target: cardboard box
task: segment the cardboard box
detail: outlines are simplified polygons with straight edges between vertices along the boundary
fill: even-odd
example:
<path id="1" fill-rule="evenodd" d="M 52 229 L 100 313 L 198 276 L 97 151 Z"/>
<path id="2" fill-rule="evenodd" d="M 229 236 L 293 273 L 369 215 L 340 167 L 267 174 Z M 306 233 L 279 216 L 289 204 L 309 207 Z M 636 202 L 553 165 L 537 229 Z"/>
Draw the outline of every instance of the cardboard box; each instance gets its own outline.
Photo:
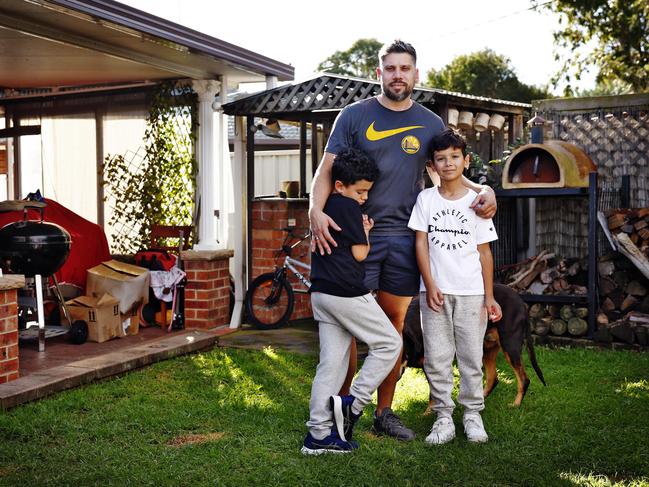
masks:
<path id="1" fill-rule="evenodd" d="M 66 302 L 66 308 L 73 322 L 77 320 L 82 320 L 87 323 L 89 332 L 88 341 L 101 343 L 112 338 L 125 336 L 119 311 L 119 301 L 111 295 L 107 293 L 98 298 L 91 296 L 80 296 Z"/>
<path id="2" fill-rule="evenodd" d="M 107 292 L 119 300 L 119 313 L 131 315 L 140 305 L 148 303 L 150 277 L 148 269 L 112 260 L 103 263 L 88 270 L 86 294 L 97 298 Z"/>
<path id="3" fill-rule="evenodd" d="M 123 329 L 125 329 L 125 333 L 129 335 L 135 335 L 139 333 L 139 328 L 140 320 L 139 313 L 140 307 L 134 309 L 131 314 L 121 314 L 122 324 Z"/>

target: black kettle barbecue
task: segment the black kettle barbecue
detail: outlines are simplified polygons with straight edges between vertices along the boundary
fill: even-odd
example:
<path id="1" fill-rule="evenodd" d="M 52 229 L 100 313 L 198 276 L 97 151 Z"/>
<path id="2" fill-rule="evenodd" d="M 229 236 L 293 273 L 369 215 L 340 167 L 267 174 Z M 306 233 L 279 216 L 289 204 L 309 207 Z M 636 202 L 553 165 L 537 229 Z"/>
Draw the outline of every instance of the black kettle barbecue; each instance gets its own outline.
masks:
<path id="1" fill-rule="evenodd" d="M 23 220 L 7 224 L 0 229 L 0 257 L 10 272 L 18 274 L 23 274 L 27 277 L 32 277 L 37 274 L 44 276 L 51 276 L 63 266 L 70 252 L 71 239 L 69 233 L 58 224 L 43 222 L 43 207 L 38 207 L 41 213 L 41 221 L 31 221 L 27 219 L 28 209 L 35 207 L 30 205 L 24 205 Z"/>
<path id="2" fill-rule="evenodd" d="M 71 342 L 81 344 L 87 340 L 88 328 L 86 323 L 79 320 L 71 323 L 55 274 L 63 266 L 70 252 L 71 242 L 70 234 L 59 225 L 43 221 L 43 203 L 24 201 L 14 201 L 0 203 L 0 211 L 23 209 L 23 220 L 7 224 L 0 229 L 0 266 L 11 273 L 23 274 L 28 278 L 34 278 L 33 292 L 37 295 L 34 299 L 32 289 L 27 289 L 27 295 L 19 296 L 19 320 L 26 322 L 28 316 L 41 315 L 39 321 L 39 351 L 44 351 L 44 340 L 46 336 L 55 336 L 67 333 Z M 42 293 L 42 278 L 51 276 L 54 282 L 54 293 L 62 308 L 70 326 L 48 326 L 47 332 L 44 328 Z M 29 208 L 40 210 L 40 221 L 33 221 L 28 219 Z M 26 332 L 25 337 L 30 335 Z"/>

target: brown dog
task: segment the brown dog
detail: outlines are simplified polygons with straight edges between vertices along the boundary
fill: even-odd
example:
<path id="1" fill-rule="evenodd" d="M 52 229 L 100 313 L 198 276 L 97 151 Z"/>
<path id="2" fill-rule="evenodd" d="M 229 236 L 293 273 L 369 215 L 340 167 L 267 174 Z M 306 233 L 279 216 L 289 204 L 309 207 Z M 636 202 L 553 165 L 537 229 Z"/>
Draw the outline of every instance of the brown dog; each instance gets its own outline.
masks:
<path id="1" fill-rule="evenodd" d="M 546 385 L 542 372 L 539 368 L 531 339 L 527 312 L 523 301 L 516 291 L 504 285 L 494 283 L 494 297 L 501 307 L 502 311 L 502 319 L 495 323 L 489 322 L 484 341 L 483 356 L 483 363 L 486 377 L 484 391 L 485 398 L 490 394 L 498 383 L 496 360 L 499 350 L 503 350 L 504 356 L 513 369 L 517 379 L 518 388 L 516 397 L 512 405 L 518 407 L 522 402 L 530 383 L 522 361 L 522 348 L 525 341 L 531 364 L 542 383 Z M 407 366 L 423 368 L 424 354 L 419 309 L 419 301 L 416 297 L 410 305 L 405 321 L 403 333 L 404 348 L 402 370 Z M 427 413 L 432 409 L 430 404 Z"/>

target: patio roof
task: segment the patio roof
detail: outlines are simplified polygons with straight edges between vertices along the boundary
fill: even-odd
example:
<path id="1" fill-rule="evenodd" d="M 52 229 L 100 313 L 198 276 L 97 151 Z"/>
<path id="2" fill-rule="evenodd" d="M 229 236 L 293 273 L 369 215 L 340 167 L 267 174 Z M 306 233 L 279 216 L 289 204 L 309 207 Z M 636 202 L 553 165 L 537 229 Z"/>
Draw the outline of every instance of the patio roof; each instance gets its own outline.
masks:
<path id="1" fill-rule="evenodd" d="M 231 84 L 250 81 L 264 81 L 266 76 L 275 76 L 282 82 L 294 77 L 294 67 L 111 0 L 1 0 L 0 7 L 0 88 L 14 89 L 128 83 L 176 78 L 213 79 L 219 76 L 226 76 Z"/>
<path id="2" fill-rule="evenodd" d="M 224 105 L 224 110 L 228 115 L 270 117 L 286 120 L 306 120 L 313 121 L 329 119 L 346 106 L 359 100 L 380 94 L 380 85 L 378 81 L 356 78 L 328 73 L 323 73 L 312 79 L 260 92 Z M 484 109 L 505 114 L 521 114 L 532 109 L 530 104 L 488 98 L 431 88 L 417 87 L 413 90 L 412 99 L 426 106 L 432 107 L 437 104 L 452 104 L 469 109 Z"/>

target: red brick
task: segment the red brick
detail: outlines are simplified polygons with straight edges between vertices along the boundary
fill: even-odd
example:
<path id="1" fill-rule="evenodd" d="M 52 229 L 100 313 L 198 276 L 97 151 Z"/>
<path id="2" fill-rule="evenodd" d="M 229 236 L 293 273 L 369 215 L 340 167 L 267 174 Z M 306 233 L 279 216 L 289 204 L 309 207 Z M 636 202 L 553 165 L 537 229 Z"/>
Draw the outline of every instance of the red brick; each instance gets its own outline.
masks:
<path id="1" fill-rule="evenodd" d="M 195 314 L 195 318 L 201 320 L 208 319 L 209 317 L 209 311 L 204 309 L 197 309 L 199 310 L 194 310 Z"/>
<path id="2" fill-rule="evenodd" d="M 199 300 L 186 300 L 185 305 L 187 310 L 188 309 L 208 309 L 209 305 L 209 301 Z"/>
<path id="3" fill-rule="evenodd" d="M 202 300 L 211 299 L 212 297 L 215 293 L 215 291 L 211 290 L 196 290 L 195 293 L 195 299 Z"/>
<path id="4" fill-rule="evenodd" d="M 9 378 L 9 376 L 4 375 L 0 375 L 0 384 L 8 382 Z"/>
<path id="5" fill-rule="evenodd" d="M 13 372 L 8 375 L 8 381 L 10 381 L 15 380 L 19 378 L 19 372 Z"/>
<path id="6" fill-rule="evenodd" d="M 16 316 L 8 318 L 0 319 L 0 333 L 8 332 L 17 330 L 18 326 L 18 321 L 17 316 Z"/>
<path id="7" fill-rule="evenodd" d="M 18 344 L 14 344 L 16 345 L 11 345 L 7 347 L 8 351 L 8 358 L 18 358 L 19 356 L 19 348 Z"/>
<path id="8" fill-rule="evenodd" d="M 11 304 L 7 304 L 0 306 L 0 318 L 5 318 L 9 317 L 16 316 L 18 311 L 17 308 L 17 304 L 15 303 L 9 303 Z"/>
<path id="9" fill-rule="evenodd" d="M 5 346 L 12 345 L 18 343 L 18 331 L 16 330 L 17 331 L 7 332 L 0 334 L 0 346 Z"/>
<path id="10" fill-rule="evenodd" d="M 185 261 L 185 268 L 189 270 L 206 270 L 211 268 L 212 267 L 212 263 L 213 262 L 200 260 L 201 261 Z"/>
<path id="11" fill-rule="evenodd" d="M 0 291 L 0 305 L 5 304 L 13 303 L 17 302 L 17 294 L 16 290 L 3 290 L 5 291 Z"/>
<path id="12" fill-rule="evenodd" d="M 19 369 L 19 361 L 17 358 L 13 358 L 15 359 L 12 359 L 0 362 L 0 374 L 1 374 L 5 375 L 11 372 L 17 372 Z"/>

